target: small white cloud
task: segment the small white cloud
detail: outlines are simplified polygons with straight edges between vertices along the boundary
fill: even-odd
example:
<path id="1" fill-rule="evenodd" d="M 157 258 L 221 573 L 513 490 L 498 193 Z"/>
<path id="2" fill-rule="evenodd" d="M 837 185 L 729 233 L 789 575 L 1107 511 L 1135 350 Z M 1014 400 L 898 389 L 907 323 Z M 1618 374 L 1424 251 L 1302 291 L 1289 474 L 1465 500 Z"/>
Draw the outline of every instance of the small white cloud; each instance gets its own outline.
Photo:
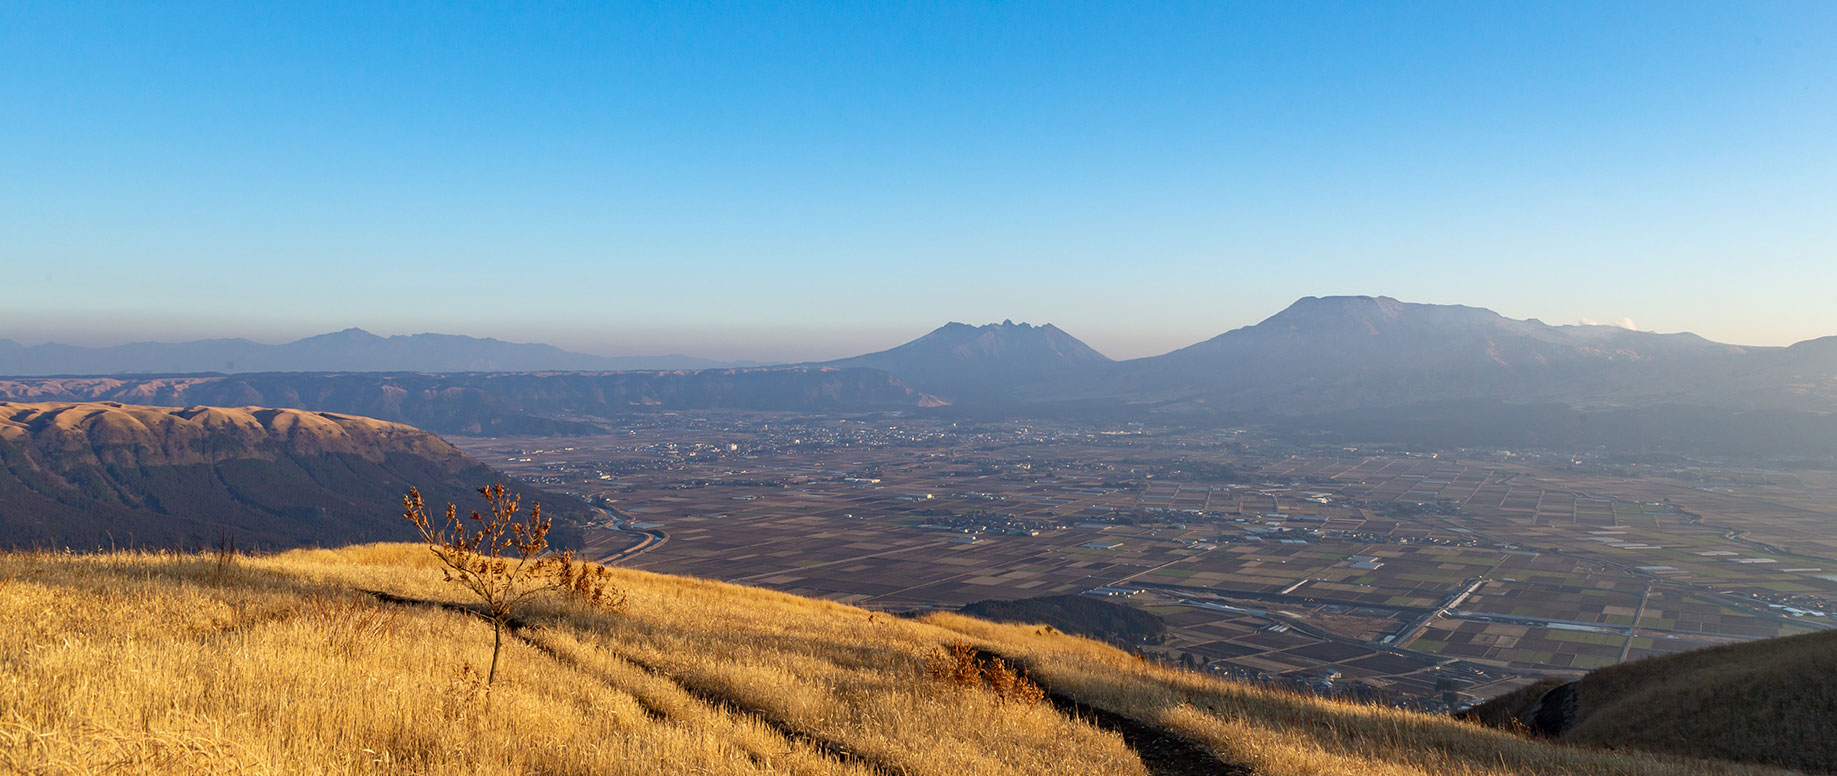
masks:
<path id="1" fill-rule="evenodd" d="M 1621 317 L 1606 324 L 1585 316 L 1578 319 L 1578 324 L 1588 326 L 1610 326 L 1633 331 L 1638 331 L 1638 328 L 1633 320 L 1629 317 Z"/>

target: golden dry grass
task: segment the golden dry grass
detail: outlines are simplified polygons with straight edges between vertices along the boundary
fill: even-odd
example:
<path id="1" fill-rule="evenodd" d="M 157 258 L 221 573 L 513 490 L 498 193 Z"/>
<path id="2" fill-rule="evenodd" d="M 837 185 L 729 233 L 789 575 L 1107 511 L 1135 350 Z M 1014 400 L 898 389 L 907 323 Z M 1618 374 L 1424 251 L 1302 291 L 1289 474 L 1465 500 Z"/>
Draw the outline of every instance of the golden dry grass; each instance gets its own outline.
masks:
<path id="1" fill-rule="evenodd" d="M 926 621 L 974 636 L 982 645 L 1024 661 L 1044 683 L 1086 702 L 1173 730 L 1267 776 L 1306 776 L 1314 774 L 1372 774 L 1376 776 L 1485 776 L 1513 774 L 1613 774 L 1630 776 L 1692 774 L 1779 774 L 1783 770 L 1644 753 L 1557 745 L 1448 718 L 1296 694 L 1288 691 L 1224 681 L 1147 663 L 1104 645 L 1028 627 L 995 624 L 953 614 L 933 614 Z"/>
<path id="2" fill-rule="evenodd" d="M 1179 732 L 1265 774 L 1759 774 L 1777 771 L 1553 746 L 1445 719 L 1301 698 L 1153 667 L 1092 641 L 946 615 L 906 621 L 842 605 L 707 581 L 615 569 L 628 604 L 611 614 L 559 600 L 535 607 L 507 655 L 488 702 L 476 678 L 489 649 L 488 625 L 475 617 L 441 608 L 382 603 L 360 590 L 459 603 L 461 592 L 444 584 L 425 548 L 409 545 L 369 545 L 240 559 L 220 585 L 208 554 L 0 555 L 0 771 L 40 774 L 142 773 L 819 774 L 1145 774 L 1121 738 L 1039 704 L 1004 702 L 988 689 L 945 684 L 928 675 L 925 659 L 941 645 L 963 640 L 1026 661 L 1056 690 Z"/>
<path id="3" fill-rule="evenodd" d="M 1771 763 L 1826 772 L 1837 771 L 1837 682 L 1837 630 L 1730 645 L 1637 661 L 1595 670 L 1580 680 L 1577 718 L 1561 739 L 1580 744 L 1617 744 L 1734 760 Z M 1524 713 L 1550 685 L 1540 683 L 1473 709 L 1473 717 L 1497 724 Z"/>

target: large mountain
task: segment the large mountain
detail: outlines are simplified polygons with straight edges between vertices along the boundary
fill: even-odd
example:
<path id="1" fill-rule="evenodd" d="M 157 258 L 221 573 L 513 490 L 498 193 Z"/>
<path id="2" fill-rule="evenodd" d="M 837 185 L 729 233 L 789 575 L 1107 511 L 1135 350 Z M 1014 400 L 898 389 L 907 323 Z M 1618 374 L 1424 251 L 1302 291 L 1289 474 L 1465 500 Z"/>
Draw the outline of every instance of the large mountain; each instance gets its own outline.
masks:
<path id="1" fill-rule="evenodd" d="M 1323 435 L 1322 439 L 1442 447 L 1484 446 L 1822 456 L 1837 452 L 1837 336 L 1784 347 L 1735 347 L 1688 334 L 1661 334 L 1596 325 L 1556 325 L 1513 319 L 1477 307 L 1404 303 L 1384 296 L 1305 297 L 1263 321 L 1160 356 L 1120 362 L 1084 379 L 1044 381 L 1016 386 L 1013 393 L 1035 402 L 1102 401 L 1112 412 L 1181 414 L 1194 421 L 1206 416 L 1237 422 L 1271 421 L 1288 435 Z M 1073 404 L 1075 411 L 1088 414 L 1095 405 Z"/>
<path id="2" fill-rule="evenodd" d="M 1223 410 L 1299 414 L 1444 401 L 1554 402 L 1595 406 L 1651 406 L 1661 404 L 1809 410 L 1837 409 L 1831 401 L 1837 366 L 1837 342 L 1813 341 L 1789 348 L 1753 348 L 1716 343 L 1691 334 L 1660 334 L 1599 325 L 1549 325 L 1537 320 L 1515 320 L 1481 308 L 1407 303 L 1386 297 L 1345 296 L 1303 299 L 1261 322 L 1164 355 L 1121 363 L 1085 384 L 1035 385 L 1033 396 L 1119 397 L 1136 402 L 1189 404 Z"/>
<path id="3" fill-rule="evenodd" d="M 192 547 L 213 543 L 224 533 L 244 547 L 284 547 L 412 538 L 412 530 L 399 516 L 399 497 L 413 485 L 433 504 L 479 502 L 472 490 L 501 477 L 434 435 L 403 425 L 348 415 L 274 408 L 154 407 L 106 402 L 62 403 L 0 403 L 0 546 L 94 548 L 99 546 Z M 588 510 L 582 503 L 521 488 L 557 518 L 557 539 L 571 542 Z"/>
<path id="4" fill-rule="evenodd" d="M 1005 399 L 1016 386 L 1090 374 L 1098 367 L 1112 362 L 1107 357 L 1050 323 L 1037 327 L 1005 321 L 976 327 L 954 321 L 912 341 L 887 350 L 830 362 L 831 366 L 862 367 L 885 370 L 921 390 L 954 399 Z"/>
<path id="5" fill-rule="evenodd" d="M 266 406 L 346 413 L 405 423 L 439 433 L 488 436 L 589 434 L 601 431 L 596 424 L 559 417 L 606 416 L 643 409 L 731 409 L 821 411 L 915 409 L 940 403 L 882 371 L 856 368 L 789 367 L 661 372 L 518 372 L 445 374 L 311 373 L 0 379 L 0 401 L 110 401 L 173 406 Z"/>
<path id="6" fill-rule="evenodd" d="M 143 342 L 100 348 L 50 344 L 26 347 L 10 340 L 0 340 L 0 375 L 90 375 L 140 373 L 376 371 L 381 372 L 408 371 L 442 372 L 564 370 L 696 369 L 734 366 L 725 363 L 679 355 L 607 357 L 570 352 L 549 345 L 513 343 L 493 339 L 430 333 L 384 337 L 355 328 L 276 345 L 263 344 L 244 339 L 215 339 L 176 343 Z"/>

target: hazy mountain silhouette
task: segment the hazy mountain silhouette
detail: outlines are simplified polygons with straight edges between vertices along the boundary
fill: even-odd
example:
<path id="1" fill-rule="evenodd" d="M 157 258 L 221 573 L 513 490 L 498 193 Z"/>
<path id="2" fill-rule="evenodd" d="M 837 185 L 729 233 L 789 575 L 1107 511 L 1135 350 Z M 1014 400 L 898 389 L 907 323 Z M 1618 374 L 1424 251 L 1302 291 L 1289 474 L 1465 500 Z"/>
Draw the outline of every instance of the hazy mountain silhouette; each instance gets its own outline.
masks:
<path id="1" fill-rule="evenodd" d="M 1758 417 L 1734 412 L 1837 413 L 1837 336 L 1781 347 L 1728 346 L 1690 334 L 1660 334 L 1599 325 L 1551 325 L 1466 306 L 1405 303 L 1388 297 L 1342 296 L 1302 299 L 1265 320 L 1163 355 L 1115 363 L 1053 325 L 952 323 L 895 348 L 818 365 L 774 368 L 637 371 L 584 370 L 585 365 L 612 360 L 533 345 L 442 335 L 381 337 L 354 329 L 273 347 L 236 339 L 98 349 L 25 348 L 0 340 L 0 369 L 21 372 L 61 353 L 60 372 L 151 369 L 160 364 L 194 366 L 238 352 L 235 368 L 283 361 L 291 368 L 340 369 L 340 373 L 240 373 L 229 376 L 0 379 L 0 399 L 80 401 L 101 399 L 153 404 L 293 407 L 358 414 L 412 424 L 444 434 L 588 434 L 598 427 L 567 418 L 604 416 L 647 408 L 830 411 L 925 408 L 953 402 L 957 412 L 1011 412 L 1020 403 L 1065 414 L 1169 412 L 1255 417 L 1320 417 L 1369 429 L 1378 417 L 1362 411 L 1406 407 L 1429 428 L 1467 428 L 1491 416 L 1517 419 L 1492 437 L 1549 437 L 1535 428 L 1557 407 L 1589 410 L 1560 417 L 1599 418 L 1598 410 L 1687 408 L 1625 417 L 1628 427 L 1644 428 L 1665 417 L 1717 417 L 1736 430 Z M 1532 413 L 1495 413 L 1473 402 L 1546 408 Z M 1771 426 L 1795 424 L 1790 416 L 1768 416 Z"/>
<path id="2" fill-rule="evenodd" d="M 1020 385 L 1090 373 L 1094 367 L 1112 362 L 1109 358 L 1050 323 L 1038 327 L 1006 321 L 977 327 L 954 321 L 912 341 L 890 349 L 827 363 L 833 366 L 864 367 L 885 370 L 921 390 L 951 398 L 1005 399 L 1009 391 Z"/>
<path id="3" fill-rule="evenodd" d="M 244 339 L 211 339 L 177 343 L 142 342 L 98 348 L 53 344 L 26 347 L 10 340 L 0 340 L 0 375 L 91 375 L 137 373 L 201 373 L 362 371 L 369 372 L 413 371 L 434 372 L 570 370 L 594 371 L 721 368 L 742 365 L 680 355 L 608 357 L 571 352 L 545 344 L 512 343 L 495 339 L 432 333 L 383 337 L 355 328 L 276 345 L 263 344 Z"/>
<path id="4" fill-rule="evenodd" d="M 1537 320 L 1515 320 L 1478 307 L 1406 303 L 1387 297 L 1306 297 L 1266 320 L 1160 356 L 1122 363 L 1083 390 L 1090 395 L 1122 396 L 1139 401 L 1191 401 L 1239 410 L 1314 412 L 1441 400 L 1482 398 L 1503 401 L 1675 401 L 1702 396 L 1717 378 L 1742 365 L 1758 365 L 1781 349 L 1728 346 L 1690 334 L 1659 334 L 1598 325 L 1549 325 Z"/>

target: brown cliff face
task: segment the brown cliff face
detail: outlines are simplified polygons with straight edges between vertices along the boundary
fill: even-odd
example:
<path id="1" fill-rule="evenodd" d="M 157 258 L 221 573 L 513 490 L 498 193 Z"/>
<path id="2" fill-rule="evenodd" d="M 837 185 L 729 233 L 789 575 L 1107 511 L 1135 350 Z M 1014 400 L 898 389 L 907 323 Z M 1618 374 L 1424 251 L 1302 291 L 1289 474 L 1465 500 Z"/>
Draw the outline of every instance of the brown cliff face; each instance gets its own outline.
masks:
<path id="1" fill-rule="evenodd" d="M 501 477 L 438 437 L 410 426 L 337 413 L 253 407 L 162 407 L 104 402 L 0 403 L 0 546 L 96 547 L 101 546 L 198 547 L 228 535 L 244 547 L 284 547 L 412 538 L 410 528 L 399 516 L 399 497 L 412 485 L 436 505 L 451 501 L 469 509 L 479 500 L 473 490 Z M 588 508 L 578 502 L 519 487 L 557 520 L 556 540 L 569 544 Z"/>

